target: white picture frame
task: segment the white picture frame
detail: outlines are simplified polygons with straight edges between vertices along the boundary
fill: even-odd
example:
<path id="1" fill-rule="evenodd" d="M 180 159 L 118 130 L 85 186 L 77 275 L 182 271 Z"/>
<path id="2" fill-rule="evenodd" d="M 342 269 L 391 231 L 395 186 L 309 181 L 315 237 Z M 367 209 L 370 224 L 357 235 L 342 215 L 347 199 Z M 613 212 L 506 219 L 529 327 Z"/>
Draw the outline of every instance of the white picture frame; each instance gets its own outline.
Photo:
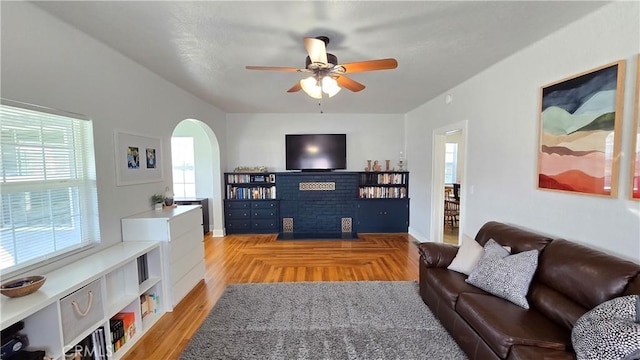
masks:
<path id="1" fill-rule="evenodd" d="M 117 128 L 114 133 L 116 175 L 116 186 L 122 186 L 147 183 L 160 182 L 164 180 L 162 166 L 163 155 L 161 138 L 146 135 L 130 133 Z"/>

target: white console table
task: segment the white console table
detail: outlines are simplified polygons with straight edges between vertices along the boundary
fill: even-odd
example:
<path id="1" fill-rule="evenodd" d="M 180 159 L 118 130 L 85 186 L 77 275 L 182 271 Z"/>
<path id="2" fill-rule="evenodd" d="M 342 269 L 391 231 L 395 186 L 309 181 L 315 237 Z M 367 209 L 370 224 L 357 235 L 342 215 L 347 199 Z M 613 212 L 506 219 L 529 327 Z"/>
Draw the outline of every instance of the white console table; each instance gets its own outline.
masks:
<path id="1" fill-rule="evenodd" d="M 162 210 L 153 210 L 126 217 L 121 220 L 123 241 L 143 241 L 150 240 L 162 242 L 164 253 L 166 286 L 165 287 L 167 302 L 171 307 L 167 311 L 171 311 L 200 280 L 204 279 L 205 269 L 204 263 L 203 224 L 202 210 L 200 205 L 179 205 L 175 207 L 167 207 Z"/>

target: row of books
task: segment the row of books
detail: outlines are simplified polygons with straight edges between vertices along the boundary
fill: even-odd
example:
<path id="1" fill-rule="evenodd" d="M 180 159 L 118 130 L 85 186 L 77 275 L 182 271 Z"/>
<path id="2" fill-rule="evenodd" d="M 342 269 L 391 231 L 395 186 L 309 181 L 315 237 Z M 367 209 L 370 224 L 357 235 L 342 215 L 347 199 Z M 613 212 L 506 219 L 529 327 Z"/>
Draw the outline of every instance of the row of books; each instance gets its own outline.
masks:
<path id="1" fill-rule="evenodd" d="M 149 277 L 147 255 L 146 253 L 137 258 L 137 260 L 138 280 L 140 285 L 142 283 L 149 278 Z"/>
<path id="2" fill-rule="evenodd" d="M 266 187 L 238 187 L 227 185 L 227 199 L 242 199 L 246 200 L 255 199 L 276 199 L 276 186 Z"/>
<path id="3" fill-rule="evenodd" d="M 135 319 L 135 314 L 132 312 L 123 312 L 115 315 L 110 319 L 111 343 L 111 350 L 114 352 L 121 348 L 128 341 L 136 334 Z"/>
<path id="4" fill-rule="evenodd" d="M 363 187 L 359 188 L 359 198 L 406 198 L 407 194 L 406 187 L 378 187 L 371 186 L 367 187 Z"/>
<path id="5" fill-rule="evenodd" d="M 275 174 L 227 174 L 227 183 L 249 183 L 260 182 L 275 183 Z"/>
<path id="6" fill-rule="evenodd" d="M 107 348 L 105 335 L 103 326 L 99 328 L 85 338 L 77 344 L 70 350 L 65 353 L 65 360 L 107 360 L 109 357 L 109 353 L 111 349 Z"/>
<path id="7" fill-rule="evenodd" d="M 145 293 L 140 296 L 141 314 L 143 319 L 150 314 L 154 314 L 158 313 L 160 302 L 159 297 L 154 293 Z"/>
<path id="8" fill-rule="evenodd" d="M 359 183 L 362 184 L 406 184 L 406 180 L 407 174 L 405 173 L 361 173 Z"/>

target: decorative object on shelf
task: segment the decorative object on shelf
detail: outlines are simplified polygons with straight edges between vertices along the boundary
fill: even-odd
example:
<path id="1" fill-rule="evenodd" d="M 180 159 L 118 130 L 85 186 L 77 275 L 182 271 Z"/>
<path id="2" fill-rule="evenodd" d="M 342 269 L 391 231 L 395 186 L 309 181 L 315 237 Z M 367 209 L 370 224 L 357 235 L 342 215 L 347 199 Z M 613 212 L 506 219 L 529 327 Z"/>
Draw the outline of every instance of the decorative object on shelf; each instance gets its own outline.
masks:
<path id="1" fill-rule="evenodd" d="M 541 87 L 541 105 L 539 121 L 538 174 L 538 189 L 570 192 L 616 198 L 617 194 L 622 110 L 624 83 L 625 61 L 621 60 Z"/>
<path id="2" fill-rule="evenodd" d="M 402 151 L 400 153 L 398 164 L 398 170 L 400 171 L 404 171 L 405 169 L 406 164 L 404 155 Z"/>
<path id="3" fill-rule="evenodd" d="M 637 55 L 637 64 L 635 92 L 634 121 L 632 141 L 632 158 L 631 169 L 630 192 L 630 200 L 640 200 L 640 54 Z"/>
<path id="4" fill-rule="evenodd" d="M 116 184 L 119 186 L 146 183 L 159 182 L 163 180 L 163 174 L 161 166 L 162 156 L 162 142 L 160 138 L 144 135 L 132 134 L 119 130 L 115 130 L 114 135 L 115 144 L 116 176 Z"/>
<path id="5" fill-rule="evenodd" d="M 269 169 L 265 166 L 256 166 L 252 167 L 244 166 L 239 166 L 234 169 L 234 172 L 267 172 L 268 170 Z"/>
<path id="6" fill-rule="evenodd" d="M 385 171 L 389 171 L 391 170 L 390 167 L 390 160 L 385 160 Z"/>
<path id="7" fill-rule="evenodd" d="M 164 204 L 165 199 L 164 195 L 160 194 L 155 194 L 151 196 L 151 202 L 154 207 L 155 210 L 162 210 L 163 202 Z"/>
<path id="8" fill-rule="evenodd" d="M 5 283 L 0 286 L 0 293 L 3 295 L 14 298 L 15 297 L 21 297 L 33 293 L 39 289 L 43 285 L 46 280 L 46 276 L 30 276 L 28 277 L 11 280 Z"/>
<path id="9" fill-rule="evenodd" d="M 371 165 L 372 160 L 367 160 L 367 165 L 364 170 L 367 171 L 371 171 L 372 169 L 372 163 Z"/>
<path id="10" fill-rule="evenodd" d="M 381 166 L 378 161 L 379 160 L 375 160 L 373 164 L 373 171 L 377 171 L 377 172 L 381 171 Z"/>
<path id="11" fill-rule="evenodd" d="M 167 206 L 172 206 L 173 204 L 174 198 L 174 194 L 171 189 L 167 186 L 166 188 L 165 186 L 164 201 L 164 205 Z"/>

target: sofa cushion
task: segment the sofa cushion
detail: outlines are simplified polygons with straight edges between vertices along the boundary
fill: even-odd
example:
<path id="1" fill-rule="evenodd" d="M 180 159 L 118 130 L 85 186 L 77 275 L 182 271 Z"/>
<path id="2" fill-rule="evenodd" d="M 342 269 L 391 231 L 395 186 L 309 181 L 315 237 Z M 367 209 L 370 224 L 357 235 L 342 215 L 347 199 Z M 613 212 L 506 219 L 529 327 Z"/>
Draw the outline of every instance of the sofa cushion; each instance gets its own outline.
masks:
<path id="1" fill-rule="evenodd" d="M 475 238 L 479 244 L 484 245 L 491 239 L 502 245 L 511 247 L 511 253 L 517 253 L 534 249 L 536 250 L 543 251 L 547 244 L 552 241 L 552 238 L 541 234 L 514 226 L 498 222 L 492 221 L 485 224 L 480 228 Z"/>
<path id="2" fill-rule="evenodd" d="M 572 341 L 578 360 L 603 359 L 640 359 L 640 295 L 628 295 L 604 302 L 588 312 L 577 321 L 572 332 Z"/>
<path id="3" fill-rule="evenodd" d="M 539 260 L 539 270 L 535 279 L 563 294 L 587 309 L 591 309 L 600 304 L 613 298 L 623 295 L 629 284 L 640 272 L 640 265 L 567 240 L 558 239 L 551 242 L 542 253 Z"/>
<path id="4" fill-rule="evenodd" d="M 560 350 L 565 350 L 571 346 L 570 336 L 569 332 L 551 321 L 540 313 L 532 309 L 527 310 L 495 296 L 471 293 L 461 293 L 455 306 L 456 310 L 478 333 L 481 338 L 503 359 L 507 357 L 511 346 L 516 344 Z"/>
<path id="5" fill-rule="evenodd" d="M 430 268 L 426 278 L 426 282 L 429 286 L 438 296 L 447 307 L 454 309 L 460 293 L 465 292 L 469 292 L 483 294 L 487 294 L 486 292 L 465 282 L 466 276 L 460 273 L 442 268 Z"/>
<path id="6" fill-rule="evenodd" d="M 564 326 L 570 332 L 579 318 L 585 314 L 590 309 L 587 309 L 561 293 L 549 287 L 534 280 L 531 284 L 528 296 L 528 300 L 531 306 L 556 323 Z"/>
<path id="7" fill-rule="evenodd" d="M 575 356 L 570 352 L 552 349 L 549 349 L 532 346 L 514 345 L 512 347 L 507 360 L 541 360 L 539 359 L 548 360 L 576 360 Z"/>
<path id="8" fill-rule="evenodd" d="M 466 282 L 478 287 L 490 293 L 510 301 L 526 309 L 530 308 L 526 298 L 531 280 L 537 268 L 539 250 L 531 250 L 512 255 L 493 240 L 491 238 L 485 245 L 483 255 L 476 266 L 467 279 Z"/>

